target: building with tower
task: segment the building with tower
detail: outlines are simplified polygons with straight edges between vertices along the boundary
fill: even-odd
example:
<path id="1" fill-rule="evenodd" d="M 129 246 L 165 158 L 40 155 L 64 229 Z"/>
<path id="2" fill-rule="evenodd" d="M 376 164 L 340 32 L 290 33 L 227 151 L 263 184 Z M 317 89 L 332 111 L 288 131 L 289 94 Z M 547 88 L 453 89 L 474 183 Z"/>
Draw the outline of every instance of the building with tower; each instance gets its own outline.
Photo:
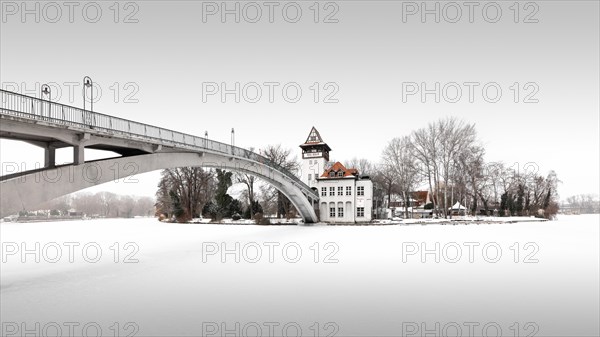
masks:
<path id="1" fill-rule="evenodd" d="M 319 132 L 313 127 L 304 144 L 300 145 L 302 152 L 302 167 L 301 180 L 319 193 L 320 198 L 319 205 L 319 215 L 321 221 L 331 223 L 347 223 L 368 222 L 372 220 L 373 198 L 373 184 L 368 176 L 363 176 L 355 168 L 347 168 L 339 162 L 332 163 L 328 160 L 331 149 L 323 140 Z"/>

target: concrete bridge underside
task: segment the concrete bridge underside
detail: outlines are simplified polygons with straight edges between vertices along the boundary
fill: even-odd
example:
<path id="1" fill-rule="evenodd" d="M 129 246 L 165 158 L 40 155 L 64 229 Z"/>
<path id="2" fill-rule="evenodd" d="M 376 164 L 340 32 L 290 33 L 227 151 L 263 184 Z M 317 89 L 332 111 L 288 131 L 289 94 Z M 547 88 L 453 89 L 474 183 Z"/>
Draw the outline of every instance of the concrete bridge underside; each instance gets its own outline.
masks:
<path id="1" fill-rule="evenodd" d="M 135 175 L 162 169 L 192 166 L 223 169 L 253 175 L 268 182 L 290 199 L 292 203 L 303 217 L 305 223 L 314 223 L 318 221 L 312 202 L 283 174 L 265 165 L 259 163 L 232 157 L 227 158 L 221 154 L 184 152 L 164 152 L 113 158 L 88 162 L 78 165 L 66 165 L 38 170 L 34 172 L 23 172 L 6 177 L 0 182 L 0 199 L 13 201 L 24 209 L 32 209 L 49 200 L 90 187 L 117 180 L 123 183 L 135 183 Z"/>

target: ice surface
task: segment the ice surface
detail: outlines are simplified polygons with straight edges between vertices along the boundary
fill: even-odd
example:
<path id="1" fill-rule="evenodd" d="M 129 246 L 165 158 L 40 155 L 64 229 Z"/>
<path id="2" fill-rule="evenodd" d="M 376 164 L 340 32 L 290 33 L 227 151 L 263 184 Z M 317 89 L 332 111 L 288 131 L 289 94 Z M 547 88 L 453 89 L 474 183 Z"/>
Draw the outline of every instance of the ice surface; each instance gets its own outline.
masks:
<path id="1" fill-rule="evenodd" d="M 300 326 L 303 335 L 372 336 L 426 335 L 423 330 L 408 334 L 416 326 L 435 330 L 438 321 L 440 332 L 455 335 L 451 321 L 462 327 L 461 336 L 469 336 L 469 322 L 474 322 L 474 333 L 480 336 L 486 323 L 491 336 L 498 326 L 506 336 L 525 336 L 537 327 L 536 336 L 599 336 L 599 217 L 595 215 L 560 216 L 558 221 L 483 225 L 287 226 L 184 224 L 159 223 L 156 219 L 109 219 L 47 223 L 4 223 L 0 225 L 2 245 L 1 286 L 2 335 L 25 323 L 30 330 L 39 321 L 41 330 L 53 321 L 63 327 L 62 335 L 67 336 L 66 322 L 75 322 L 74 331 L 80 333 L 85 324 L 101 327 L 103 335 L 113 336 L 117 321 L 120 337 L 135 330 L 126 322 L 134 322 L 138 328 L 136 336 L 226 335 L 222 328 L 233 329 L 237 335 L 256 335 L 254 322 L 263 328 L 258 336 L 269 336 L 269 321 L 275 335 L 296 335 L 295 328 Z M 102 255 L 96 264 L 83 259 L 82 246 L 101 247 Z M 439 242 L 439 264 L 435 262 L 436 252 L 421 257 L 422 242 L 432 251 Z M 53 242 L 62 247 L 62 256 L 57 264 L 48 261 L 56 257 Z M 40 252 L 23 256 L 21 248 L 34 249 L 36 241 L 40 243 Z M 234 253 L 222 255 L 221 247 L 234 251 L 239 242 L 239 264 Z M 495 246 L 503 250 L 496 263 L 489 262 L 495 258 Z M 73 262 L 69 262 L 68 242 L 74 249 Z M 474 248 L 473 263 L 469 261 L 469 245 Z M 91 247 L 85 256 L 89 259 L 96 256 Z M 462 247 L 462 256 L 457 260 L 457 246 Z M 298 247 L 303 254 L 293 263 Z M 214 255 L 207 254 L 214 248 L 221 250 Z M 485 257 L 482 250 L 485 244 L 489 248 Z M 114 263 L 115 251 L 119 251 L 118 262 Z M 273 247 L 272 264 L 268 246 Z M 16 246 L 19 250 L 14 255 L 9 252 Z M 261 248 L 262 256 L 257 257 L 257 247 Z M 409 255 L 416 246 L 419 252 Z M 87 334 L 95 335 L 93 327 Z M 282 249 L 287 244 L 287 255 Z"/>

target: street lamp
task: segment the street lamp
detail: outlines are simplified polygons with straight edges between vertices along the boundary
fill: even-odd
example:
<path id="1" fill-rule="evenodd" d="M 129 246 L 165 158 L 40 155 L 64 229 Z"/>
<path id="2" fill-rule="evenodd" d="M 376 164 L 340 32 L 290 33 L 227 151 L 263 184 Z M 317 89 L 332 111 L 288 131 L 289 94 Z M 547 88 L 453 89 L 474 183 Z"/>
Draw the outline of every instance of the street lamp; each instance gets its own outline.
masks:
<path id="1" fill-rule="evenodd" d="M 89 87 L 91 92 L 90 105 L 91 106 L 90 111 L 94 112 L 93 111 L 93 83 L 92 79 L 88 76 L 85 76 L 83 80 L 83 108 L 85 111 L 86 93 L 86 87 Z"/>
<path id="2" fill-rule="evenodd" d="M 51 91 L 49 85 L 45 84 L 44 83 L 41 87 L 41 98 L 42 100 L 44 95 L 48 95 L 48 99 L 50 102 L 50 93 Z"/>
<path id="3" fill-rule="evenodd" d="M 205 147 L 208 148 L 208 131 L 205 131 Z"/>
<path id="4" fill-rule="evenodd" d="M 232 157 L 235 153 L 235 132 L 233 127 L 231 130 L 231 147 Z"/>
<path id="5" fill-rule="evenodd" d="M 46 95 L 48 96 L 48 107 L 49 105 L 48 112 L 48 117 L 50 117 L 50 112 L 51 108 L 50 104 L 51 100 L 51 91 L 49 85 L 45 84 L 44 83 L 41 87 L 41 90 L 40 99 L 43 100 L 45 94 Z M 43 117 L 43 101 L 41 104 L 41 110 L 40 112 Z"/>

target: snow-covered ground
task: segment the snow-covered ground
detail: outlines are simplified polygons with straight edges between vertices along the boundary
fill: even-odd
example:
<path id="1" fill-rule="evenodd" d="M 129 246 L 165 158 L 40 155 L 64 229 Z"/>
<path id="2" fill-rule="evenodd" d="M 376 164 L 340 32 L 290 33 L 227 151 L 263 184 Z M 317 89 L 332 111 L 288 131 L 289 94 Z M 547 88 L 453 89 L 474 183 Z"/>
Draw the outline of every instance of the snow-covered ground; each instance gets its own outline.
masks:
<path id="1" fill-rule="evenodd" d="M 488 216 L 454 216 L 451 218 L 406 218 L 408 219 L 397 218 L 382 220 L 373 220 L 372 224 L 391 225 L 412 225 L 419 224 L 423 225 L 434 224 L 446 225 L 449 224 L 453 225 L 476 224 L 508 223 L 515 222 L 535 222 L 548 221 L 545 219 L 532 216 L 527 217 L 523 216 L 500 217 Z"/>
<path id="2" fill-rule="evenodd" d="M 599 215 L 560 216 L 558 221 L 446 226 L 440 225 L 366 226 L 236 226 L 160 223 L 155 219 L 97 220 L 45 223 L 1 223 L 0 230 L 2 244 L 1 287 L 1 306 L 2 336 L 25 336 L 27 332 L 42 335 L 96 335 L 99 330 L 106 336 L 233 336 L 296 336 L 300 330 L 303 336 L 428 336 L 433 334 L 455 336 L 489 335 L 522 336 L 599 336 Z"/>

